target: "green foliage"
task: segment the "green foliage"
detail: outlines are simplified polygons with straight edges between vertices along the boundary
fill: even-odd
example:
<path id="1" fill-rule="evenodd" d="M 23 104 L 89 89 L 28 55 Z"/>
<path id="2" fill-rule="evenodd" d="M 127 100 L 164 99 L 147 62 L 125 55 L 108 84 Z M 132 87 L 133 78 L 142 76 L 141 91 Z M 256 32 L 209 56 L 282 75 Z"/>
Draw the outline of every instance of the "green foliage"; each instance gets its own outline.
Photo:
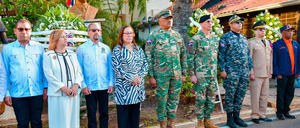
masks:
<path id="1" fill-rule="evenodd" d="M 3 2 L 4 3 L 0 4 L 0 10 L 4 15 L 4 17 L 2 17 L 2 20 L 8 30 L 7 33 L 7 37 L 10 38 L 16 38 L 14 34 L 13 30 L 15 26 L 16 21 L 17 21 L 24 18 L 27 19 L 34 25 L 36 24 L 36 20 L 38 19 L 39 15 L 44 14 L 47 9 L 54 6 L 58 3 L 64 3 L 65 5 L 65 0 L 52 0 L 48 1 L 44 0 L 35 0 L 34 2 L 31 0 L 14 0 L 13 2 L 10 0 L 3 0 Z"/>
<path id="2" fill-rule="evenodd" d="M 130 25 L 133 27 L 135 34 L 135 40 L 138 45 L 144 49 L 146 41 L 141 40 L 137 37 L 139 37 L 138 28 L 139 23 L 140 25 L 140 21 L 134 21 L 136 22 L 132 22 Z"/>
<path id="3" fill-rule="evenodd" d="M 212 31 L 214 33 L 220 37 L 223 35 L 223 28 L 220 24 L 220 20 L 216 18 L 217 17 L 212 14 L 214 13 L 208 12 L 208 11 L 204 9 L 205 10 L 202 10 L 199 8 L 193 13 L 192 17 L 194 20 L 194 21 L 198 22 L 203 15 L 205 15 L 210 14 L 212 17 L 213 22 Z M 197 26 L 191 23 L 189 27 L 188 25 L 188 35 L 191 37 L 198 33 L 199 33 L 198 28 Z"/>
<path id="4" fill-rule="evenodd" d="M 278 31 L 280 31 L 281 26 L 282 28 L 282 24 L 279 20 L 279 17 L 276 17 L 272 15 L 266 10 L 264 13 L 261 13 L 256 16 L 256 22 L 260 20 L 262 20 L 266 21 L 266 25 L 267 25 L 273 28 Z M 281 38 L 280 37 L 276 32 L 275 32 L 269 29 L 267 29 L 266 32 L 266 38 L 271 40 L 273 42 Z"/>
<path id="5" fill-rule="evenodd" d="M 16 39 L 16 37 L 13 30 L 15 28 L 15 24 L 20 18 L 15 16 L 12 16 L 8 17 L 2 18 L 2 21 L 6 27 L 8 31 L 6 32 L 7 38 Z"/>
<path id="6" fill-rule="evenodd" d="M 35 31 L 41 31 L 58 29 L 73 30 L 87 31 L 86 30 L 86 26 L 85 28 L 84 24 L 80 18 L 76 16 L 72 13 L 70 13 L 68 9 L 63 5 L 62 4 L 58 4 L 56 7 L 52 7 L 48 10 L 43 15 L 39 15 L 40 17 L 33 29 Z"/>
<path id="7" fill-rule="evenodd" d="M 91 0 L 87 2 L 91 5 L 96 7 L 100 9 L 99 10 L 96 16 L 96 20 L 98 18 L 104 18 L 105 20 L 102 24 L 102 37 L 105 44 L 106 44 L 112 48 L 116 45 L 118 38 L 118 34 L 120 27 L 122 24 L 121 19 L 117 16 L 112 14 L 115 12 L 120 12 L 122 7 L 123 7 L 123 4 L 121 4 L 120 0 Z"/>
<path id="8" fill-rule="evenodd" d="M 128 0 L 129 7 L 129 11 L 131 14 L 131 24 L 133 21 L 133 16 L 135 9 L 136 5 L 138 5 L 137 8 L 139 12 L 139 16 L 143 16 L 146 12 L 146 0 L 138 0 L 138 2 L 137 4 L 136 2 L 137 0 Z"/>
<path id="9" fill-rule="evenodd" d="M 182 84 L 181 91 L 181 95 L 188 96 L 194 96 L 194 85 L 190 80 L 190 76 L 186 76 L 186 82 Z"/>

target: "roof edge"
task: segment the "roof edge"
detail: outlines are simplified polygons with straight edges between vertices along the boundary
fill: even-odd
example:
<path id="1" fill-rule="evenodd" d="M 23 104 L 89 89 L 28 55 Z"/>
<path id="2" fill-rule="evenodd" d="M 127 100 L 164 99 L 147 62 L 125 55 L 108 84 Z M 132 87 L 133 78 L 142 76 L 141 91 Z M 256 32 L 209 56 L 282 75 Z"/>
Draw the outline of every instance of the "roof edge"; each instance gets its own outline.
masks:
<path id="1" fill-rule="evenodd" d="M 245 13 L 259 11 L 269 9 L 274 9 L 284 7 L 296 5 L 300 5 L 300 0 L 289 0 L 287 1 L 281 2 L 273 4 L 270 4 L 262 6 L 255 7 L 253 8 L 240 10 L 235 12 L 237 14 L 243 14 Z M 217 18 L 229 16 L 234 14 L 232 13 L 222 13 L 215 16 L 219 17 Z"/>

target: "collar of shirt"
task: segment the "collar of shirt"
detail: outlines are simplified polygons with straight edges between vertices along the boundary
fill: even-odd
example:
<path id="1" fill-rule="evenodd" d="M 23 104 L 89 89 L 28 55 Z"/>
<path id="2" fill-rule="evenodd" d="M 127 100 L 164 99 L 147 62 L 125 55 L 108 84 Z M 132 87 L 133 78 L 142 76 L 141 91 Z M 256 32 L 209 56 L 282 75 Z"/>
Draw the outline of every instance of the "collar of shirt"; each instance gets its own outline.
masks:
<path id="1" fill-rule="evenodd" d="M 287 40 L 283 38 L 284 42 L 288 44 L 291 44 L 292 42 L 292 40 Z"/>
<path id="2" fill-rule="evenodd" d="M 231 32 L 238 37 L 240 37 L 240 33 L 239 33 L 232 31 Z"/>
<path id="3" fill-rule="evenodd" d="M 211 31 L 210 33 L 210 37 L 207 37 L 203 31 L 201 31 L 198 33 L 207 39 L 209 39 L 209 40 L 213 38 L 214 36 L 214 35 Z"/>
<path id="4" fill-rule="evenodd" d="M 18 47 L 25 47 L 17 40 L 16 42 Z M 25 45 L 28 46 L 26 45 L 30 46 L 34 43 L 31 41 L 30 41 Z"/>
<path id="5" fill-rule="evenodd" d="M 88 38 L 88 43 L 90 46 L 94 46 L 99 47 L 102 45 L 102 42 L 99 41 L 98 43 L 95 43 L 89 39 Z"/>
<path id="6" fill-rule="evenodd" d="M 160 28 L 159 32 L 164 32 L 165 33 L 169 32 L 169 33 L 173 30 L 171 29 L 170 29 L 166 31 L 164 29 Z"/>

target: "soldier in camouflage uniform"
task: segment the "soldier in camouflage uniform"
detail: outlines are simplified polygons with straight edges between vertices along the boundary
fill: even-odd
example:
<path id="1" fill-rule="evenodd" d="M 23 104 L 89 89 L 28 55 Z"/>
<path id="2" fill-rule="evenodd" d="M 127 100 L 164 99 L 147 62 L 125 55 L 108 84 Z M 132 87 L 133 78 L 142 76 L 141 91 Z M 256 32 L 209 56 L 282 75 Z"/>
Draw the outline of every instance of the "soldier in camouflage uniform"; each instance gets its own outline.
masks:
<path id="1" fill-rule="evenodd" d="M 157 115 L 160 122 L 161 127 L 165 128 L 166 127 L 174 128 L 175 126 L 174 120 L 176 116 L 176 112 L 179 100 L 179 96 L 182 83 L 185 81 L 186 70 L 187 66 L 186 50 L 184 45 L 184 41 L 179 33 L 171 29 L 172 25 L 172 15 L 170 10 L 163 10 L 158 15 L 159 19 L 160 29 L 151 33 L 147 42 L 145 51 L 149 66 L 150 83 L 152 87 L 156 87 L 157 111 Z M 166 118 L 168 121 L 167 123 Z"/>
<path id="2" fill-rule="evenodd" d="M 227 113 L 227 125 L 232 128 L 236 128 L 238 124 L 243 127 L 247 127 L 247 125 L 239 116 L 239 115 L 244 97 L 248 88 L 249 76 L 250 71 L 253 67 L 248 46 L 246 37 L 239 33 L 242 29 L 243 18 L 235 15 L 229 19 L 229 23 L 231 31 L 227 32 L 221 38 L 219 42 L 219 50 L 218 61 L 219 61 L 218 65 L 220 69 L 221 73 L 220 74 L 224 81 L 223 85 L 226 91 L 225 94 L 225 109 Z"/>
<path id="3" fill-rule="evenodd" d="M 194 89 L 196 97 L 196 104 L 195 102 L 197 118 L 198 119 L 197 128 L 204 128 L 204 126 L 207 128 L 219 128 L 210 121 L 210 115 L 214 109 L 215 94 L 217 83 L 217 59 L 218 45 L 219 38 L 215 34 L 211 33 L 212 25 L 213 21 L 211 19 L 210 15 L 205 15 L 200 18 L 199 22 L 202 28 L 202 30 L 197 34 L 193 36 L 191 40 L 187 45 L 192 49 L 188 57 L 189 76 L 191 74 L 191 82 L 195 84 Z M 204 123 L 203 121 L 204 118 Z"/>

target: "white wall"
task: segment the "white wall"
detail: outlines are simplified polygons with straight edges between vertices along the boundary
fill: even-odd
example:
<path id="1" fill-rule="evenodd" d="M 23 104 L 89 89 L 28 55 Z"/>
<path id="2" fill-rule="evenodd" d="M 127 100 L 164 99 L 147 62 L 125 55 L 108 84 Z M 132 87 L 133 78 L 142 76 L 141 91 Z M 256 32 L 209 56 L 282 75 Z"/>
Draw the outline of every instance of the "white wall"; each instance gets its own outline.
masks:
<path id="1" fill-rule="evenodd" d="M 165 9 L 171 6 L 172 4 L 173 3 L 168 1 L 170 0 L 148 0 L 147 3 L 147 12 L 146 14 L 148 18 L 149 16 L 153 17 L 160 12 L 160 11 Z"/>

